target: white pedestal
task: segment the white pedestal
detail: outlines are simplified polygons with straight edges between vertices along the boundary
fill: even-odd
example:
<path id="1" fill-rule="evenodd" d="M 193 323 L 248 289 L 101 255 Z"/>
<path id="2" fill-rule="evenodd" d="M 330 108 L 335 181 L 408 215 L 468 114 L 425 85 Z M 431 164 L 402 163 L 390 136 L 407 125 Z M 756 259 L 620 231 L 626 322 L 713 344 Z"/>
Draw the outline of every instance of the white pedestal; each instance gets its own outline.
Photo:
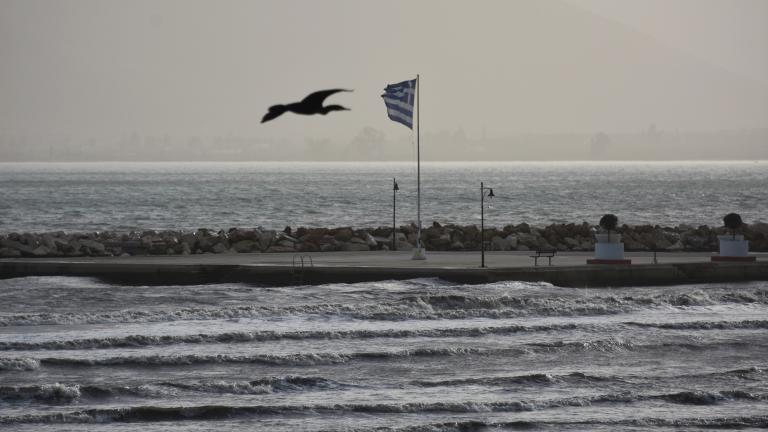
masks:
<path id="1" fill-rule="evenodd" d="M 595 253 L 594 258 L 586 260 L 588 264 L 618 264 L 620 265 L 631 264 L 631 260 L 624 258 L 624 245 L 621 241 L 621 234 L 605 234 L 596 234 Z"/>
<path id="2" fill-rule="evenodd" d="M 611 242 L 612 243 L 606 243 L 596 242 L 595 245 L 595 259 L 602 260 L 624 260 L 624 244 Z"/>
<path id="3" fill-rule="evenodd" d="M 744 257 L 748 256 L 748 241 L 743 239 L 743 235 L 737 235 L 735 241 L 733 235 L 718 235 L 719 245 L 719 252 L 720 256 L 729 257 Z"/>

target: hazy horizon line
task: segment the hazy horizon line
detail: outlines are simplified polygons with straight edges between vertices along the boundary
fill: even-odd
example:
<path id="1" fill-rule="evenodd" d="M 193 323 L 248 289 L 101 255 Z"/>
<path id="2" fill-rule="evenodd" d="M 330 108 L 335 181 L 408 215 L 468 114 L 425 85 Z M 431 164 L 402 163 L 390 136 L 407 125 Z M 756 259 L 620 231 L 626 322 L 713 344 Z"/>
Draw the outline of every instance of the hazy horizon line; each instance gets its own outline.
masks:
<path id="1" fill-rule="evenodd" d="M 26 161 L 0 161 L 0 165 L 23 164 L 99 164 L 103 163 L 126 164 L 171 164 L 175 163 L 186 164 L 239 164 L 262 163 L 295 163 L 318 164 L 395 164 L 415 163 L 415 160 L 383 160 L 379 161 L 365 160 L 325 160 L 321 161 L 311 160 L 127 160 L 100 160 L 68 161 L 46 160 L 28 160 Z M 446 160 L 421 160 L 422 164 L 438 163 L 453 164 L 488 164 L 511 163 L 768 163 L 768 159 L 669 159 L 665 160 L 651 159 L 579 159 L 567 160 L 474 160 L 468 161 Z"/>

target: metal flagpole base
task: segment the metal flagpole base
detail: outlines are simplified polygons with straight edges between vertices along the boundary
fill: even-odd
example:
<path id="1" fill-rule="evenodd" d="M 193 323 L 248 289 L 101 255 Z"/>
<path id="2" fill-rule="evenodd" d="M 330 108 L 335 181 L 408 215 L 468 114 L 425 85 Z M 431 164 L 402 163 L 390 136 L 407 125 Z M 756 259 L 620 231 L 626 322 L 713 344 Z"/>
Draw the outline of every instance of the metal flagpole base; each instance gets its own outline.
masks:
<path id="1" fill-rule="evenodd" d="M 426 252 L 426 248 L 422 247 L 416 247 L 413 249 L 413 253 L 412 260 L 425 260 L 427 259 Z"/>

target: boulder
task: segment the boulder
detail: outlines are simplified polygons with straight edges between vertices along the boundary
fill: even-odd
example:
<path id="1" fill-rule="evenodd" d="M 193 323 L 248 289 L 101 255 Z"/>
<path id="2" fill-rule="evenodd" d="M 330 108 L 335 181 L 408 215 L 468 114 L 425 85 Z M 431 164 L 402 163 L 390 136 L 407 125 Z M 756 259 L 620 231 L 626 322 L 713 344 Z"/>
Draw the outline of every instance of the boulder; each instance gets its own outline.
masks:
<path id="1" fill-rule="evenodd" d="M 30 233 L 23 233 L 20 238 L 20 242 L 34 249 L 35 248 L 40 245 L 35 235 Z"/>
<path id="2" fill-rule="evenodd" d="M 636 239 L 635 237 L 624 234 L 622 239 L 624 243 L 626 250 L 631 251 L 645 251 L 649 250 L 648 246 L 641 242 Z"/>
<path id="3" fill-rule="evenodd" d="M 20 257 L 23 255 L 22 254 L 19 250 L 11 248 L 5 247 L 1 247 L 0 250 L 0 258 L 15 258 Z"/>
<path id="4" fill-rule="evenodd" d="M 323 252 L 328 252 L 340 250 L 340 247 L 333 243 L 324 243 L 320 245 L 320 251 Z"/>
<path id="5" fill-rule="evenodd" d="M 764 238 L 768 238 L 768 223 L 758 222 L 747 225 L 748 226 L 748 230 L 755 233 L 759 233 L 763 235 Z"/>
<path id="6" fill-rule="evenodd" d="M 396 243 L 396 247 L 398 251 L 409 251 L 413 249 L 414 245 L 406 241 L 397 241 Z"/>
<path id="7" fill-rule="evenodd" d="M 687 234 L 683 236 L 682 241 L 686 249 L 699 251 L 703 251 L 708 249 L 709 238 L 699 235 L 691 234 Z"/>
<path id="8" fill-rule="evenodd" d="M 286 238 L 285 238 L 276 242 L 275 246 L 277 246 L 288 249 L 293 250 L 295 250 L 296 246 L 296 242 L 290 240 Z"/>
<path id="9" fill-rule="evenodd" d="M 265 252 L 272 253 L 278 253 L 295 252 L 295 249 L 291 247 L 287 247 L 278 245 L 273 245 L 268 248 Z"/>
<path id="10" fill-rule="evenodd" d="M 257 245 L 255 241 L 246 239 L 234 243 L 232 246 L 232 249 L 239 253 L 247 253 L 252 252 L 256 249 Z"/>
<path id="11" fill-rule="evenodd" d="M 518 245 L 523 245 L 529 248 L 525 250 L 533 249 L 537 249 L 540 241 L 540 237 L 535 234 L 529 233 L 520 233 L 517 235 L 518 241 Z"/>
<path id="12" fill-rule="evenodd" d="M 515 226 L 515 231 L 519 233 L 525 233 L 527 234 L 531 232 L 529 224 L 525 223 L 522 223 Z"/>
<path id="13" fill-rule="evenodd" d="M 492 236 L 490 243 L 490 250 L 494 250 L 503 251 L 510 250 L 510 246 L 506 240 L 499 236 Z"/>
<path id="14" fill-rule="evenodd" d="M 351 240 L 354 234 L 351 228 L 338 228 L 333 235 L 336 240 L 342 242 L 347 242 Z"/>
<path id="15" fill-rule="evenodd" d="M 183 233 L 179 238 L 179 242 L 183 244 L 186 244 L 190 249 L 194 249 L 196 247 L 198 240 L 198 236 L 193 233 Z"/>
<path id="16" fill-rule="evenodd" d="M 376 249 L 378 246 L 378 242 L 376 238 L 374 238 L 374 236 L 367 232 L 365 232 L 364 235 L 363 239 L 364 239 L 366 244 L 372 249 Z"/>
<path id="17" fill-rule="evenodd" d="M 101 243 L 91 240 L 86 239 L 80 241 L 81 247 L 87 248 L 86 253 L 90 255 L 102 255 L 106 254 L 106 250 L 105 246 Z"/>
<path id="18" fill-rule="evenodd" d="M 342 246 L 342 250 L 347 251 L 369 251 L 369 247 L 366 244 L 362 243 L 356 243 L 351 242 L 347 243 L 343 243 Z"/>
<path id="19" fill-rule="evenodd" d="M 222 243 L 217 243 L 212 247 L 211 251 L 217 254 L 226 253 L 229 249 L 226 244 Z"/>
<path id="20" fill-rule="evenodd" d="M 51 254 L 51 251 L 46 246 L 40 245 L 32 251 L 33 256 L 42 257 L 47 256 Z"/>
<path id="21" fill-rule="evenodd" d="M 10 234 L 8 239 L 0 239 L 0 246 L 5 248 L 14 249 L 18 251 L 23 255 L 33 255 L 33 248 L 18 241 L 12 240 Z"/>
<path id="22" fill-rule="evenodd" d="M 298 250 L 302 252 L 316 252 L 320 251 L 320 247 L 315 243 L 306 242 L 299 245 L 298 246 Z"/>
<path id="23" fill-rule="evenodd" d="M 396 232 L 395 235 L 395 240 L 397 243 L 402 242 L 407 242 L 407 237 L 404 233 L 400 232 Z M 392 237 L 390 234 L 387 238 L 387 239 L 391 244 Z"/>
<path id="24" fill-rule="evenodd" d="M 564 245 L 565 243 L 566 248 L 570 250 L 574 250 L 579 249 L 580 245 L 579 241 L 572 237 L 565 237 L 563 240 Z"/>
<path id="25" fill-rule="evenodd" d="M 54 238 L 53 240 L 55 248 L 63 253 L 65 253 L 72 252 L 73 248 L 69 241 L 65 239 L 61 238 Z"/>
<path id="26" fill-rule="evenodd" d="M 669 246 L 668 250 L 671 251 L 675 252 L 684 250 L 685 247 L 684 246 L 682 242 L 683 241 L 678 240 L 677 242 Z"/>
<path id="27" fill-rule="evenodd" d="M 263 251 L 267 250 L 273 243 L 277 236 L 277 233 L 273 230 L 265 230 L 267 231 L 262 231 L 258 233 L 258 239 L 257 241 L 259 249 Z"/>
<path id="28" fill-rule="evenodd" d="M 46 247 L 50 250 L 56 250 L 57 248 L 54 238 L 54 237 L 49 234 L 43 234 L 40 238 L 40 244 Z"/>
<path id="29" fill-rule="evenodd" d="M 436 237 L 427 240 L 426 242 L 429 249 L 435 250 L 442 251 L 450 249 L 452 243 L 450 234 L 446 232 Z"/>

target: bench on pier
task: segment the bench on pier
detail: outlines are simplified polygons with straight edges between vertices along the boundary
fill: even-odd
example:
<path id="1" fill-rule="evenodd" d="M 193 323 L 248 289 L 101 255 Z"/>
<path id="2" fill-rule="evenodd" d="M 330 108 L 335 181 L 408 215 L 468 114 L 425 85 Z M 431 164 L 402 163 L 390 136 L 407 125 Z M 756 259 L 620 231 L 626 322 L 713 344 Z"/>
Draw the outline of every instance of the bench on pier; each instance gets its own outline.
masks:
<path id="1" fill-rule="evenodd" d="M 538 266 L 538 259 L 541 258 L 548 258 L 548 263 L 551 267 L 552 263 L 552 259 L 555 255 L 557 252 L 557 250 L 538 250 L 534 252 L 537 254 L 535 255 L 530 255 L 530 257 L 535 259 L 534 260 L 535 266 Z"/>

